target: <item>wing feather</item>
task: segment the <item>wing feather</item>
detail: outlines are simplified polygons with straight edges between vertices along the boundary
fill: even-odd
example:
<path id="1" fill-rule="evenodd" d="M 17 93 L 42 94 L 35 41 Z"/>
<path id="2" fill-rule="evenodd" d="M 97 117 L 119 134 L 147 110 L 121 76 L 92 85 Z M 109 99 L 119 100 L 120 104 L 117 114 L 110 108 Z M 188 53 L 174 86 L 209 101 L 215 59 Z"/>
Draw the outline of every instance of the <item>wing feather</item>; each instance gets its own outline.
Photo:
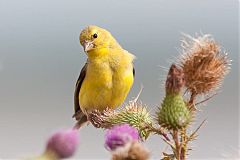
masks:
<path id="1" fill-rule="evenodd" d="M 87 67 L 87 63 L 86 63 L 81 70 L 79 77 L 76 83 L 74 95 L 74 109 L 75 111 L 74 118 L 78 112 L 78 114 L 82 113 L 82 111 L 80 107 L 79 100 L 79 95 L 81 87 L 82 84 L 86 75 Z"/>

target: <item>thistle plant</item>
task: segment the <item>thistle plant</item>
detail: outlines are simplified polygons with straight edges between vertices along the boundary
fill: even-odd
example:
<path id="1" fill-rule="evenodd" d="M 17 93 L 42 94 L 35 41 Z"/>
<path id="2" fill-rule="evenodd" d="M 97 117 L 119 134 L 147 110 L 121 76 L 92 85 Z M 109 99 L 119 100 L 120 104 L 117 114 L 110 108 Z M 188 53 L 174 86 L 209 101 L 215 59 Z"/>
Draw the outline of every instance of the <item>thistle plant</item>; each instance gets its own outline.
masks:
<path id="1" fill-rule="evenodd" d="M 194 131 L 190 131 L 189 128 L 192 124 L 191 122 L 196 121 L 197 107 L 200 104 L 212 98 L 220 87 L 225 76 L 230 71 L 230 61 L 227 56 L 227 55 L 210 35 L 205 35 L 194 38 L 188 35 L 185 35 L 181 45 L 182 47 L 182 52 L 175 64 L 172 64 L 167 75 L 165 86 L 165 96 L 161 104 L 158 108 L 155 114 L 151 116 L 147 109 L 146 105 L 139 103 L 135 100 L 131 102 L 120 110 L 113 110 L 107 109 L 102 112 L 96 110 L 89 114 L 89 118 L 93 125 L 98 128 L 112 129 L 114 130 L 116 126 L 126 123 L 138 130 L 138 133 L 142 141 L 146 140 L 150 134 L 156 134 L 160 136 L 164 142 L 171 147 L 172 153 L 167 153 L 163 152 L 163 160 L 171 160 L 175 159 L 180 160 L 187 160 L 188 151 L 191 149 L 188 143 L 196 139 L 198 131 L 204 123 L 205 121 L 201 122 L 199 126 Z M 127 146 L 126 141 L 120 138 L 121 140 L 117 139 L 117 143 L 113 145 L 107 145 L 109 149 L 118 146 Z M 125 158 L 117 156 L 112 156 L 116 159 L 120 159 L 124 160 L 131 147 L 135 143 L 139 146 L 139 141 L 135 141 L 128 146 L 128 149 L 124 151 Z M 197 103 L 197 100 L 199 95 L 203 95 L 206 99 Z M 123 135 L 128 132 L 120 129 L 122 135 Z M 186 96 L 186 92 L 190 94 L 190 97 Z M 147 159 L 148 155 L 144 158 Z M 109 144 L 108 141 L 105 142 Z M 114 133 L 115 131 L 110 132 Z"/>

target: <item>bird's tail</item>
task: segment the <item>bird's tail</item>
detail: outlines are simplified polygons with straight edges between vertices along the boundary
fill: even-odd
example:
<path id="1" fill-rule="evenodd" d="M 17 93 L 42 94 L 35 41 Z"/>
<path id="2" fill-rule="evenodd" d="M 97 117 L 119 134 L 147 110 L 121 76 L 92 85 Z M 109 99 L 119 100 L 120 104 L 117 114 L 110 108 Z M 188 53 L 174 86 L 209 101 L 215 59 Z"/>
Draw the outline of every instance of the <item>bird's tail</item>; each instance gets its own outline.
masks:
<path id="1" fill-rule="evenodd" d="M 73 128 L 75 129 L 79 129 L 80 128 L 87 122 L 88 122 L 88 120 L 87 116 L 82 113 L 80 114 L 75 113 L 73 116 L 73 119 L 74 117 L 77 121 L 77 122 L 74 126 Z"/>

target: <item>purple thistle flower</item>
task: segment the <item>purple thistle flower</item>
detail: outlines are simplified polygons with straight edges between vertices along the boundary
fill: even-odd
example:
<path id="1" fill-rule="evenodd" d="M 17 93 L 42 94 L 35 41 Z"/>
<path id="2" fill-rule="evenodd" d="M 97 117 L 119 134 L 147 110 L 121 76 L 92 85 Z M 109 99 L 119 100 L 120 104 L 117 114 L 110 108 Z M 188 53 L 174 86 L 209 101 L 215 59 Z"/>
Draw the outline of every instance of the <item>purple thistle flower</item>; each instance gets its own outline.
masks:
<path id="1" fill-rule="evenodd" d="M 55 153 L 60 159 L 65 158 L 71 157 L 75 152 L 77 148 L 79 140 L 78 135 L 78 131 L 74 129 L 68 129 L 70 130 L 65 130 L 59 131 L 53 134 L 48 140 L 46 149 L 47 151 L 51 151 Z"/>
<path id="2" fill-rule="evenodd" d="M 119 147 L 121 147 L 128 143 L 129 142 L 139 140 L 139 134 L 137 129 L 127 124 L 121 124 L 123 125 L 118 125 L 114 126 L 108 130 L 107 131 L 105 137 L 105 145 L 108 150 L 114 150 Z"/>

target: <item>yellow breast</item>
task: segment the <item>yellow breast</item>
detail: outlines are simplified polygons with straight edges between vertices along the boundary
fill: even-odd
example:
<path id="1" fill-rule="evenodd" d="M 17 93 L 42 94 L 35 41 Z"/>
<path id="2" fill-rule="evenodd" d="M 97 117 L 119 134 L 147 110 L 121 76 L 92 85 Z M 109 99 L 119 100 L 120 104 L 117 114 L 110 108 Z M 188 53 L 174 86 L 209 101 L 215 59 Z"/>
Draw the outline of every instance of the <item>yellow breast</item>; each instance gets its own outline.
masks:
<path id="1" fill-rule="evenodd" d="M 122 58 L 113 59 L 108 57 L 107 59 L 99 59 L 89 62 L 88 64 L 86 76 L 83 82 L 80 90 L 79 99 L 80 106 L 83 112 L 88 112 L 95 109 L 103 110 L 107 108 L 114 108 L 121 105 L 127 96 L 130 89 L 133 83 L 133 66 L 131 60 L 129 60 Z"/>

